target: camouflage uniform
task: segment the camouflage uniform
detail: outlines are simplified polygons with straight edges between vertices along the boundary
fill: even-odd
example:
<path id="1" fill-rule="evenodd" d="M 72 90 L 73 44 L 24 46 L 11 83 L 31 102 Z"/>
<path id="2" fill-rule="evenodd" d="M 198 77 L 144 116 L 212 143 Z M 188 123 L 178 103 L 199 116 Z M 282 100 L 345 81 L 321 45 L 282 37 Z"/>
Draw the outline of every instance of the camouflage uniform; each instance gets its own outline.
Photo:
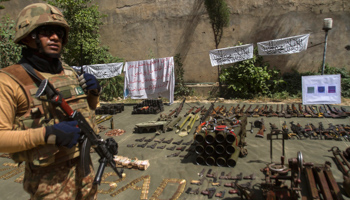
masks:
<path id="1" fill-rule="evenodd" d="M 79 162 L 80 154 L 78 145 L 72 148 L 60 147 L 45 142 L 45 127 L 63 121 L 67 121 L 67 117 L 63 114 L 61 109 L 53 106 L 47 102 L 41 102 L 34 98 L 37 86 L 21 65 L 16 64 L 0 70 L 0 115 L 3 116 L 0 120 L 0 132 L 2 139 L 0 142 L 0 151 L 11 153 L 15 162 L 26 162 L 25 167 L 24 188 L 30 195 L 32 199 L 97 199 L 97 185 L 93 185 L 94 173 L 90 162 L 91 173 L 85 177 L 81 174 L 81 167 Z M 82 89 L 79 85 L 76 74 L 72 68 L 65 66 L 63 71 L 57 74 L 44 73 L 36 71 L 37 75 L 49 80 L 63 95 L 69 95 L 66 99 L 68 104 L 75 110 L 80 111 L 87 120 L 93 129 L 96 131 L 94 111 L 99 98 L 94 95 L 81 93 Z M 28 6 L 23 9 L 18 16 L 16 23 L 16 34 L 14 40 L 16 44 L 22 44 L 21 40 L 27 36 L 38 27 L 45 25 L 54 25 L 63 27 L 66 33 L 62 39 L 62 44 L 66 44 L 68 40 L 68 35 L 69 27 L 62 14 L 57 8 L 48 4 L 40 3 L 36 3 Z"/>

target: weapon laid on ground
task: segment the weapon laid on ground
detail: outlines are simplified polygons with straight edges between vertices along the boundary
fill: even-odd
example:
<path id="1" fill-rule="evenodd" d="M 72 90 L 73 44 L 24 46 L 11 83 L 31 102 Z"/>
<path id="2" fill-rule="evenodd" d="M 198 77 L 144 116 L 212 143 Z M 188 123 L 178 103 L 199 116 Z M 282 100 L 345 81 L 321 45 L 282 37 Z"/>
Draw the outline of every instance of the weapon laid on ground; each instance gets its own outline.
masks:
<path id="1" fill-rule="evenodd" d="M 334 157 L 337 165 L 339 166 L 343 175 L 343 179 L 344 179 L 343 183 L 343 187 L 348 196 L 350 196 L 350 164 L 346 158 L 345 158 L 343 153 L 340 151 L 338 147 L 334 146 L 329 150 L 328 150 L 329 152 L 332 151 Z"/>
<path id="2" fill-rule="evenodd" d="M 122 173 L 123 169 L 119 172 L 117 169 L 116 164 L 114 160 L 114 155 L 118 155 L 118 144 L 113 138 L 109 138 L 105 140 L 102 139 L 101 136 L 97 135 L 86 120 L 84 116 L 78 111 L 72 109 L 62 96 L 51 84 L 46 78 L 41 83 L 35 96 L 40 99 L 40 96 L 46 94 L 48 100 L 54 104 L 54 105 L 58 106 L 68 115 L 70 119 L 77 121 L 82 133 L 81 156 L 80 154 L 84 177 L 90 173 L 90 166 L 89 168 L 90 160 L 90 147 L 93 147 L 95 151 L 100 157 L 99 162 L 100 164 L 98 169 L 94 180 L 94 184 L 100 184 L 103 172 L 108 163 L 121 179 L 123 177 Z"/>
<path id="3" fill-rule="evenodd" d="M 299 117 L 304 117 L 304 115 L 296 108 L 294 104 L 292 104 L 292 108 L 293 112 L 295 112 L 298 118 Z"/>
<path id="4" fill-rule="evenodd" d="M 278 117 L 284 117 L 285 115 L 284 106 L 282 103 L 281 107 L 281 111 L 279 112 L 278 113 Z"/>
<path id="5" fill-rule="evenodd" d="M 214 105 L 218 98 L 216 98 L 216 100 L 212 103 L 211 104 L 211 105 L 206 112 L 202 117 L 200 121 L 200 123 L 202 123 L 206 121 L 209 116 L 212 112 L 214 107 Z"/>
<path id="6" fill-rule="evenodd" d="M 304 115 L 304 117 L 311 117 L 311 115 L 304 111 L 304 109 L 301 103 L 299 103 L 299 109 L 300 113 Z"/>
<path id="7" fill-rule="evenodd" d="M 182 109 L 186 99 L 185 97 L 184 99 L 177 109 L 175 114 L 174 117 L 178 117 L 180 112 L 181 112 Z"/>
<path id="8" fill-rule="evenodd" d="M 259 128 L 259 130 L 257 134 L 256 133 L 256 137 L 264 137 L 264 135 L 265 127 L 263 117 L 261 120 L 257 120 L 254 122 L 254 126 Z"/>
<path id="9" fill-rule="evenodd" d="M 273 106 L 271 105 L 269 109 L 269 114 L 268 112 L 267 117 L 276 117 L 279 115 L 277 113 L 273 111 Z"/>
<path id="10" fill-rule="evenodd" d="M 295 124 L 294 124 L 293 120 L 291 123 L 290 121 L 291 127 L 292 132 L 297 134 L 299 137 L 300 140 L 303 136 L 305 136 L 302 131 L 302 127 Z"/>
<path id="11" fill-rule="evenodd" d="M 247 115 L 253 112 L 252 109 L 252 105 L 250 105 L 245 112 L 246 115 L 247 113 Z"/>
<path id="12" fill-rule="evenodd" d="M 250 116 L 256 117 L 254 116 L 258 117 L 260 115 L 256 114 L 259 112 L 259 105 L 257 105 L 253 110 L 253 112 L 249 114 L 252 114 Z"/>
<path id="13" fill-rule="evenodd" d="M 195 107 L 190 108 L 185 114 L 184 117 L 189 116 L 187 115 L 191 114 Z"/>

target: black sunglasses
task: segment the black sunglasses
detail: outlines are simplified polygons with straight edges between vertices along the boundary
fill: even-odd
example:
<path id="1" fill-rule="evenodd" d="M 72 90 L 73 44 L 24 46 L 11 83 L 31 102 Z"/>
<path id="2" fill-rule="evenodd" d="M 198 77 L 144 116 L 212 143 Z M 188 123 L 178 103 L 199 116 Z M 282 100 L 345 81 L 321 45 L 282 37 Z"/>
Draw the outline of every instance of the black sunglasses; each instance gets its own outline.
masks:
<path id="1" fill-rule="evenodd" d="M 65 33 L 65 31 L 63 27 L 57 26 L 42 26 L 38 28 L 38 32 L 37 33 L 48 37 L 54 35 L 52 34 L 56 34 L 58 38 L 62 39 L 64 37 Z"/>

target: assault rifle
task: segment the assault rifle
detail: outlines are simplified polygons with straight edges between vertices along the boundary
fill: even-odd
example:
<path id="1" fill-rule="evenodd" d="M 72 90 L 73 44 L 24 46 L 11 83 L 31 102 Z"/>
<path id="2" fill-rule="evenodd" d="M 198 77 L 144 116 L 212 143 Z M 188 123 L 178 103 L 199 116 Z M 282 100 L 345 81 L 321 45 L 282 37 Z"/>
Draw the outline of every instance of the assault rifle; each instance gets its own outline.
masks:
<path id="1" fill-rule="evenodd" d="M 215 102 L 216 102 L 218 98 L 216 98 L 216 100 L 212 103 L 211 104 L 211 105 L 204 115 L 202 117 L 200 121 L 202 123 L 206 121 L 206 120 L 210 115 L 213 111 Z"/>
<path id="2" fill-rule="evenodd" d="M 46 78 L 41 83 L 35 96 L 40 99 L 42 95 L 46 94 L 48 100 L 55 105 L 60 107 L 70 119 L 77 121 L 82 133 L 81 140 L 81 147 L 80 161 L 82 168 L 84 176 L 87 176 L 90 172 L 90 166 L 89 168 L 90 160 L 90 147 L 92 146 L 97 153 L 100 157 L 99 162 L 100 164 L 98 169 L 94 180 L 94 184 L 100 184 L 102 175 L 108 163 L 121 179 L 125 174 L 122 175 L 123 169 L 119 172 L 116 166 L 114 159 L 114 155 L 118 154 L 118 144 L 113 138 L 109 138 L 104 140 L 98 135 L 94 131 L 84 117 L 79 111 L 73 110 L 70 106 L 62 96 L 51 84 Z"/>
<path id="3" fill-rule="evenodd" d="M 181 111 L 185 102 L 186 98 L 184 98 L 184 99 L 177 109 L 175 115 L 173 116 L 178 117 L 179 115 L 179 114 Z"/>

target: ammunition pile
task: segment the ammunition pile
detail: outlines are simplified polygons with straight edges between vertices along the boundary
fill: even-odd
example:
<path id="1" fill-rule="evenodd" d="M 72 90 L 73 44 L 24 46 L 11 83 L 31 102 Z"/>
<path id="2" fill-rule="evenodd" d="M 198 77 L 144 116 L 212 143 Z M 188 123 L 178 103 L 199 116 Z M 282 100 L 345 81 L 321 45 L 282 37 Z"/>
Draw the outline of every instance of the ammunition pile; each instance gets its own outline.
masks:
<path id="1" fill-rule="evenodd" d="M 120 104 L 106 104 L 102 105 L 95 110 L 95 114 L 98 115 L 103 115 L 107 114 L 114 115 L 114 114 L 121 113 L 123 110 L 124 112 L 124 104 L 122 103 L 118 103 Z"/>
<path id="2" fill-rule="evenodd" d="M 161 112 L 164 111 L 164 108 L 162 100 L 156 100 L 149 99 L 145 100 L 141 103 L 134 106 L 133 109 L 132 114 L 156 114 Z"/>

